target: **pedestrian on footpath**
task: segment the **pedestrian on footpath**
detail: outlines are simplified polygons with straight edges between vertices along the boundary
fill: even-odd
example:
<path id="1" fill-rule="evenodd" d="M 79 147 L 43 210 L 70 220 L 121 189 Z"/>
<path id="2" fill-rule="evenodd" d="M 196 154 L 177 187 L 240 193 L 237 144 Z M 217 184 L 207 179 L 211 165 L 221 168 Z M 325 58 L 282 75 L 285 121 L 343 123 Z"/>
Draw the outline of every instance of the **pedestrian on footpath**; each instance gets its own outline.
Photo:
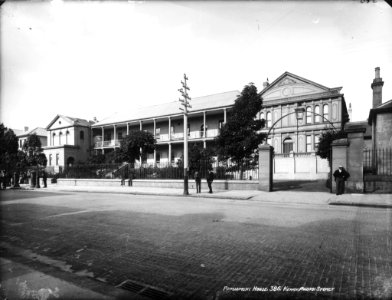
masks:
<path id="1" fill-rule="evenodd" d="M 214 172 L 213 174 L 212 170 L 210 170 L 207 176 L 207 182 L 209 190 L 209 193 L 213 193 L 212 188 L 212 183 L 214 179 Z"/>
<path id="2" fill-rule="evenodd" d="M 44 188 L 47 188 L 47 174 L 45 170 L 43 170 L 43 172 L 42 176 L 43 180 Z"/>
<path id="3" fill-rule="evenodd" d="M 3 189 L 3 184 L 5 180 L 5 175 L 3 170 L 0 170 L 0 189 Z"/>
<path id="4" fill-rule="evenodd" d="M 350 176 L 350 174 L 340 165 L 338 168 L 333 174 L 336 184 L 336 195 L 340 195 L 344 194 L 345 190 L 345 182 Z"/>
<path id="5" fill-rule="evenodd" d="M 201 179 L 200 174 L 197 170 L 194 174 L 195 181 L 196 185 L 196 191 L 197 193 L 201 193 Z"/>

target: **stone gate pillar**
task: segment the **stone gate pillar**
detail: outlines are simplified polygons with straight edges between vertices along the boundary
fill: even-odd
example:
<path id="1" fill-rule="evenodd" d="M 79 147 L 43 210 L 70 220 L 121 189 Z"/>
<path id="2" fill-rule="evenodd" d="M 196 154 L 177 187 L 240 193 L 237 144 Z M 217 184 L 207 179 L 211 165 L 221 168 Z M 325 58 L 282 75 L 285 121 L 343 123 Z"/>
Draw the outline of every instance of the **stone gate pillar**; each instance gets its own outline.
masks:
<path id="1" fill-rule="evenodd" d="M 273 159 L 272 155 L 273 151 L 271 146 L 267 144 L 261 144 L 263 145 L 259 145 L 259 180 L 258 189 L 262 191 L 266 191 L 271 192 L 273 189 Z"/>
<path id="2" fill-rule="evenodd" d="M 350 177 L 346 183 L 346 187 L 348 192 L 357 193 L 363 193 L 364 191 L 363 159 L 364 141 L 364 134 L 366 129 L 362 123 L 347 123 L 345 129 L 347 133 L 349 145 L 347 153 L 347 168 L 350 174 Z"/>

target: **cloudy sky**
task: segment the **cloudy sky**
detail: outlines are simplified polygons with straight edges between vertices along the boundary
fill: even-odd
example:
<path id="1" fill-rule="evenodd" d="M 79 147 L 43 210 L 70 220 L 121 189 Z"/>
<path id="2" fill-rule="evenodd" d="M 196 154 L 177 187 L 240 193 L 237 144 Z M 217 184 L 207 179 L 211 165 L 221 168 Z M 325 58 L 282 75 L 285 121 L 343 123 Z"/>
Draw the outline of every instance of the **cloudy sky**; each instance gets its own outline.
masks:
<path id="1" fill-rule="evenodd" d="M 392 99 L 392 10 L 385 2 L 365 3 L 359 1 L 240 1 L 219 2 L 189 1 L 94 1 L 14 1 L 4 3 L 1 7 L 1 121 L 8 127 L 19 129 L 25 127 L 46 127 L 58 113 L 90 120 L 96 117 L 100 120 L 116 112 L 129 110 L 146 105 L 176 101 L 180 96 L 178 90 L 184 72 L 189 78 L 190 96 L 194 97 L 241 89 L 250 82 L 254 82 L 260 91 L 266 78 L 271 82 L 287 71 L 329 87 L 342 86 L 347 103 L 352 103 L 354 121 L 367 119 L 372 100 L 372 92 L 370 85 L 374 77 L 374 68 L 379 66 L 384 83 L 383 102 Z"/>

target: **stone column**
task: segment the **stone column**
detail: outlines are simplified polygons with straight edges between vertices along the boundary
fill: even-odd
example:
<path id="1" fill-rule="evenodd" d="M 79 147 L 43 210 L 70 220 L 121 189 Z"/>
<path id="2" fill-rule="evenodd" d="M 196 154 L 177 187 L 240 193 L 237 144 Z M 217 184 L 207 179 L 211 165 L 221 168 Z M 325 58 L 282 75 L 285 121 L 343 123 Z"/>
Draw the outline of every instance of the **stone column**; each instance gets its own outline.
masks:
<path id="1" fill-rule="evenodd" d="M 103 149 L 104 145 L 104 127 L 102 125 L 101 129 L 102 131 L 102 136 L 101 143 L 102 153 L 104 153 L 104 147 Z"/>
<path id="2" fill-rule="evenodd" d="M 116 125 L 113 125 L 114 131 L 114 150 L 116 146 L 116 139 L 117 141 L 116 134 Z"/>
<path id="3" fill-rule="evenodd" d="M 129 135 L 129 123 L 127 121 L 127 135 Z"/>
<path id="4" fill-rule="evenodd" d="M 227 120 L 227 110 L 228 109 L 224 108 L 224 124 L 226 124 Z"/>
<path id="5" fill-rule="evenodd" d="M 153 134 L 155 140 L 156 138 L 156 119 L 153 119 Z M 153 162 L 155 168 L 156 165 L 156 149 L 154 149 L 153 158 Z"/>
<path id="6" fill-rule="evenodd" d="M 203 137 L 206 138 L 206 113 L 207 112 L 203 111 Z"/>
<path id="7" fill-rule="evenodd" d="M 170 142 L 171 139 L 171 117 L 168 117 L 168 127 L 169 125 L 168 132 L 168 138 Z"/>
<path id="8" fill-rule="evenodd" d="M 273 188 L 273 164 L 272 151 L 273 151 L 271 146 L 267 144 L 261 144 L 263 145 L 259 145 L 259 180 L 258 189 L 262 191 L 272 192 Z"/>
<path id="9" fill-rule="evenodd" d="M 340 165 L 347 170 L 347 149 L 349 145 L 348 139 L 340 139 L 332 142 L 332 166 L 331 173 L 333 174 L 334 171 L 337 170 Z M 332 192 L 336 194 L 336 183 L 335 183 L 333 175 L 332 176 L 331 180 L 332 188 Z M 349 169 L 348 172 L 350 172 Z"/>
<path id="10" fill-rule="evenodd" d="M 172 151 L 171 147 L 171 143 L 169 143 L 168 146 L 168 164 L 170 167 L 172 162 L 171 161 L 171 149 Z"/>

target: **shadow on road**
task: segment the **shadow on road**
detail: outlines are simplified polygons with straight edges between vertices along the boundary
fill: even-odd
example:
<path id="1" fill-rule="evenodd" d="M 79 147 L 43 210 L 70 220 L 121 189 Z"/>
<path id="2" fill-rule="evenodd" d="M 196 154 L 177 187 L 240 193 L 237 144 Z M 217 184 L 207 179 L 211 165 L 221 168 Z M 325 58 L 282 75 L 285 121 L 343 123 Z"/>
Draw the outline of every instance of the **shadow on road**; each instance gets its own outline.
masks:
<path id="1" fill-rule="evenodd" d="M 273 191 L 288 191 L 309 192 L 329 192 L 329 190 L 326 186 L 326 180 L 319 180 L 315 181 L 309 180 L 293 180 L 291 181 L 274 181 L 273 184 Z"/>

